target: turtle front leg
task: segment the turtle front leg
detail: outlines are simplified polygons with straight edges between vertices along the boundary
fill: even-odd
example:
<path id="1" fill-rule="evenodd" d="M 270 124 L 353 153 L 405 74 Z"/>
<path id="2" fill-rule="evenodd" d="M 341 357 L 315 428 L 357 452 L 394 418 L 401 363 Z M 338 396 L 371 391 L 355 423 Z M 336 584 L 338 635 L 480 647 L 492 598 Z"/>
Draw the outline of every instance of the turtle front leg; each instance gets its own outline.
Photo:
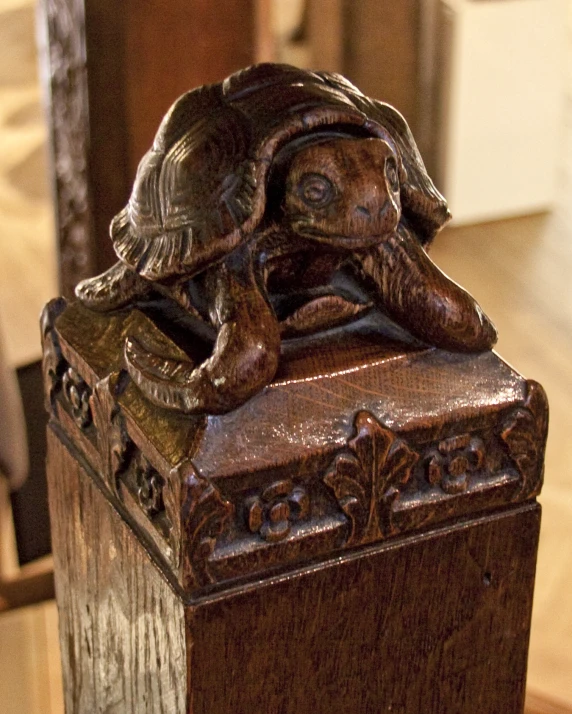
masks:
<path id="1" fill-rule="evenodd" d="M 371 291 L 373 299 L 381 310 L 415 337 L 433 346 L 455 352 L 481 352 L 491 349 L 497 338 L 496 329 L 472 296 L 450 279 L 436 266 L 416 239 L 403 228 L 371 250 L 354 258 L 353 264 L 360 278 Z"/>
<path id="2" fill-rule="evenodd" d="M 120 308 L 129 304 L 134 300 L 143 298 L 151 292 L 152 285 L 123 263 L 119 261 L 103 273 L 94 277 L 82 281 L 75 287 L 75 293 L 79 300 L 87 307 L 94 310 L 104 312 Z"/>
<path id="3" fill-rule="evenodd" d="M 153 354 L 133 338 L 126 340 L 125 354 L 128 371 L 135 382 L 147 397 L 158 406 L 191 414 L 205 413 L 212 414 L 227 412 L 241 405 L 270 382 L 276 373 L 280 351 L 280 334 L 277 320 L 256 283 L 248 249 L 243 249 L 222 263 L 212 267 L 205 281 L 211 309 L 211 318 L 218 330 L 212 356 L 199 365 Z"/>

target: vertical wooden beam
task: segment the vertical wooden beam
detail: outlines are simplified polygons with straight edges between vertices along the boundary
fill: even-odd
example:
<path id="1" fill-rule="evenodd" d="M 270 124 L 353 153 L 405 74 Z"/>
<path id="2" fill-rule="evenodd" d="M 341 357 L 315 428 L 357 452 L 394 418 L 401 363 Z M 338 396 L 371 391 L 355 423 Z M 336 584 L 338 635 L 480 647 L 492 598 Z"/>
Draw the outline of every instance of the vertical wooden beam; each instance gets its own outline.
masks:
<path id="1" fill-rule="evenodd" d="M 177 96 L 201 84 L 218 81 L 241 67 L 272 58 L 272 42 L 268 20 L 270 0 L 168 0 L 148 0 L 144 3 L 133 0 L 41 0 L 44 76 L 51 100 L 50 107 L 55 193 L 61 267 L 61 285 L 64 295 L 70 295 L 77 281 L 109 266 L 115 259 L 108 235 L 109 221 L 127 200 L 139 159 L 149 147 L 162 116 Z"/>
<path id="2" fill-rule="evenodd" d="M 395 106 L 405 117 L 415 133 L 418 109 L 417 104 L 417 89 L 419 85 L 420 15 L 420 0 L 391 0 L 387 2 L 376 0 L 360 0 L 360 2 L 345 2 L 345 49 L 344 70 L 348 77 L 366 94 L 383 100 Z"/>
<path id="3" fill-rule="evenodd" d="M 307 4 L 308 29 L 310 44 L 311 59 L 310 64 L 311 68 L 344 73 L 345 36 L 344 20 L 345 4 L 344 0 L 305 0 Z"/>

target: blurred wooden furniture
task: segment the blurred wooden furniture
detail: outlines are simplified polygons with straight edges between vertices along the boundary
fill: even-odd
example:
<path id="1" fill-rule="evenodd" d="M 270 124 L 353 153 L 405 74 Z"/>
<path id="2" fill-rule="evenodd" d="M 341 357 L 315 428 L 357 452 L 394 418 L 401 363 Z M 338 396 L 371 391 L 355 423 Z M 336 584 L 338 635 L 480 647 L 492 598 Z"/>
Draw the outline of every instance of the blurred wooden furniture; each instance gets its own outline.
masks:
<path id="1" fill-rule="evenodd" d="M 29 604 L 40 602 L 54 597 L 53 564 L 51 556 L 47 556 L 23 566 L 19 565 L 11 508 L 9 491 L 6 479 L 0 477 L 0 612 Z"/>
<path id="2" fill-rule="evenodd" d="M 57 633 L 57 616 L 54 599 L 53 562 L 51 556 L 39 559 L 22 566 L 19 561 L 10 495 L 10 490 L 21 486 L 27 476 L 27 447 L 24 421 L 14 373 L 3 363 L 0 344 L 0 673 L 0 708 L 3 714 L 63 714 L 61 671 Z"/>
<path id="3" fill-rule="evenodd" d="M 50 100 L 51 140 L 61 287 L 64 295 L 72 296 L 74 285 L 80 280 L 106 268 L 113 260 L 108 235 L 109 221 L 127 200 L 138 162 L 150 145 L 160 119 L 177 96 L 201 84 L 220 80 L 236 69 L 259 61 L 272 59 L 272 38 L 269 17 L 269 0 L 227 0 L 211 3 L 200 0 L 152 0 L 144 3 L 128 0 L 118 3 L 111 0 L 40 0 L 40 37 L 45 86 Z"/>
<path id="4" fill-rule="evenodd" d="M 428 38 L 433 31 L 436 1 L 407 0 L 343 2 L 343 0 L 306 0 L 308 4 L 308 37 L 312 67 L 343 73 L 365 93 L 394 105 L 406 118 L 415 136 L 426 163 L 430 157 L 434 135 L 430 128 L 433 118 L 432 82 L 433 56 Z"/>
<path id="5" fill-rule="evenodd" d="M 28 448 L 24 418 L 15 372 L 5 364 L 0 340 L 0 611 L 53 597 L 53 566 L 50 558 L 42 559 L 22 567 L 19 564 L 10 497 L 10 491 L 21 487 L 28 474 Z"/>

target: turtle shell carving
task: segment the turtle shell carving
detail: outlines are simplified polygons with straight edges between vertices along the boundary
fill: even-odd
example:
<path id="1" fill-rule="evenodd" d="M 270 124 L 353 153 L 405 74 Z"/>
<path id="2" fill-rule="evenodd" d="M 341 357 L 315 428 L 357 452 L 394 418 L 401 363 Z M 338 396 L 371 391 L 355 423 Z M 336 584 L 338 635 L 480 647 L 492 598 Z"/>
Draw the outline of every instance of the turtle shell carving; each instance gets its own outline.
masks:
<path id="1" fill-rule="evenodd" d="M 449 350 L 478 351 L 489 349 L 497 338 L 494 328 L 473 299 L 434 266 L 424 250 L 450 217 L 446 202 L 430 180 L 405 119 L 392 106 L 368 98 L 341 76 L 323 72 L 311 72 L 284 65 L 260 64 L 237 73 L 218 84 L 202 87 L 179 97 L 162 121 L 153 144 L 140 163 L 128 205 L 111 222 L 111 237 L 119 262 L 102 275 L 80 283 L 75 293 L 88 307 L 102 311 L 120 308 L 160 292 L 215 328 L 216 338 L 211 356 L 199 366 L 156 354 L 134 340 L 126 340 L 125 355 L 128 371 L 147 397 L 158 405 L 191 413 L 220 413 L 236 408 L 272 380 L 279 362 L 281 337 L 329 328 L 361 314 L 365 305 L 374 305 L 418 339 Z M 342 271 L 359 285 L 359 297 L 335 288 L 332 277 Z"/>

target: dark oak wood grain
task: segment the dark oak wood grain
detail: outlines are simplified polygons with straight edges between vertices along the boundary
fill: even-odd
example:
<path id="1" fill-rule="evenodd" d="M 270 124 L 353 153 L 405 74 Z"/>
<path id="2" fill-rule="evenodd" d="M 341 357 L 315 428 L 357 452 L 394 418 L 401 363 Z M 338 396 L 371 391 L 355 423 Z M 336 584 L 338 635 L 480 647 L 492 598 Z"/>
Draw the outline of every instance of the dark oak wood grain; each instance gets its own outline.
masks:
<path id="1" fill-rule="evenodd" d="M 539 506 L 527 506 L 495 517 L 471 521 L 369 551 L 269 583 L 245 593 L 237 593 L 187 612 L 187 623 L 193 644 L 190 667 L 195 683 L 192 711 L 198 714 L 255 710 L 302 714 L 334 714 L 380 712 L 407 714 L 457 712 L 464 714 L 522 713 L 527 646 L 539 518 Z"/>
<path id="2" fill-rule="evenodd" d="M 287 714 L 388 711 L 410 714 L 456 711 L 467 714 L 522 713 L 527 649 L 540 510 L 532 503 L 490 516 L 466 520 L 405 538 L 210 597 L 189 607 L 147 555 L 145 544 L 110 505 L 71 445 L 65 446 L 56 431 L 49 434 L 50 494 L 67 712 L 113 711 L 215 714 L 256 709 Z"/>
<path id="3" fill-rule="evenodd" d="M 141 337 L 174 354 L 179 349 L 146 314 L 137 310 L 118 312 L 112 317 L 58 300 L 49 306 L 44 317 L 46 384 L 49 408 L 100 475 L 109 497 L 137 521 L 142 532 L 153 541 L 157 557 L 192 598 L 239 578 L 250 578 L 269 567 L 324 557 L 327 553 L 385 539 L 464 515 L 532 499 L 541 489 L 547 424 L 546 399 L 541 386 L 524 380 L 494 354 L 460 355 L 383 340 L 372 322 L 356 323 L 350 331 L 323 335 L 317 345 L 295 340 L 281 356 L 281 377 L 233 413 L 205 418 L 155 408 L 133 383 L 123 365 L 122 343 L 127 333 Z"/>

